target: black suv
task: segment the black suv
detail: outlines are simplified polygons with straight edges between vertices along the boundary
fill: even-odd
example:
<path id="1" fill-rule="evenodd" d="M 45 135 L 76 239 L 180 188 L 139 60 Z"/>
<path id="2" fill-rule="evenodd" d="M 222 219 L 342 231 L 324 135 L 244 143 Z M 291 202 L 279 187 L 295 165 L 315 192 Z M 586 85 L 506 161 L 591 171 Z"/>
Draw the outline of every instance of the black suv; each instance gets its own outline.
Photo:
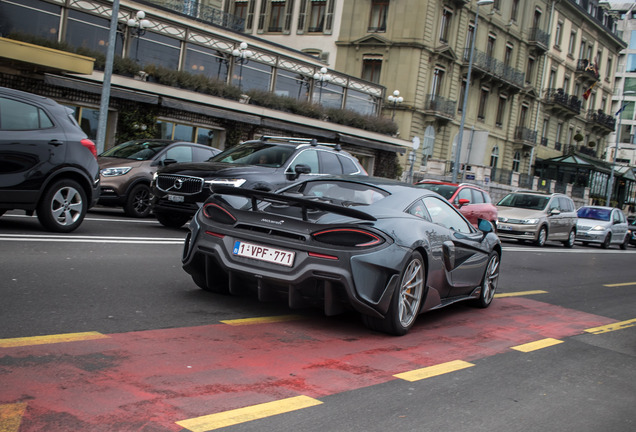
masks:
<path id="1" fill-rule="evenodd" d="M 48 98 L 21 91 L 0 87 L 0 216 L 10 209 L 21 209 L 32 215 L 36 210 L 40 222 L 48 231 L 69 232 L 80 226 L 88 209 L 97 202 L 99 195 L 99 170 L 97 162 L 95 145 L 80 128 L 73 116 L 73 111 Z"/>
<path id="2" fill-rule="evenodd" d="M 158 171 L 153 182 L 154 205 L 152 211 L 162 225 L 170 227 L 180 227 L 188 221 L 211 194 L 211 189 L 216 185 L 240 187 L 266 191 L 273 191 L 297 181 L 323 174 L 368 175 L 355 157 L 340 149 L 339 144 L 318 143 L 315 139 L 291 138 L 264 136 L 257 140 L 248 141 L 227 150 L 202 163 L 178 163 L 167 166 Z"/>

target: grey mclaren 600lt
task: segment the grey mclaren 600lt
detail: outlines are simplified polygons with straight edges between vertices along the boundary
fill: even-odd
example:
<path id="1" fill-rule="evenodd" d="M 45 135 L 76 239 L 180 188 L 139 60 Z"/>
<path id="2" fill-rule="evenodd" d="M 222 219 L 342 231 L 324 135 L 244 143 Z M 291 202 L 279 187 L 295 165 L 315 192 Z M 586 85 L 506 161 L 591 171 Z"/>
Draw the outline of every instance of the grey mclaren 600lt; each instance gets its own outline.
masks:
<path id="1" fill-rule="evenodd" d="M 319 305 L 329 316 L 352 309 L 361 313 L 364 324 L 371 329 L 395 335 L 407 334 L 420 313 L 466 300 L 481 308 L 489 307 L 497 287 L 502 249 L 490 221 L 480 220 L 477 229 L 442 197 L 434 192 L 396 181 L 362 176 L 348 177 L 318 177 L 297 183 L 274 193 L 233 187 L 218 187 L 193 218 L 183 252 L 183 266 L 200 288 L 212 292 L 238 294 L 255 290 L 262 301 L 281 294 L 286 297 L 291 308 Z"/>

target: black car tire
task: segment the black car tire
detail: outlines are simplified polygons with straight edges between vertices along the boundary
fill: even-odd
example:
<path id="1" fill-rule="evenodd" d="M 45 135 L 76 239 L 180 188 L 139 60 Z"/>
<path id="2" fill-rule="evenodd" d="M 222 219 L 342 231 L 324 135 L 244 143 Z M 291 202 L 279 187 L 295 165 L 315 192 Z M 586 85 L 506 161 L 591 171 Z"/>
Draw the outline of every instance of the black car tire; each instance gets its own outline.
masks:
<path id="1" fill-rule="evenodd" d="M 150 214 L 151 208 L 151 202 L 152 194 L 149 186 L 145 184 L 139 184 L 134 186 L 127 196 L 125 204 L 123 208 L 126 215 L 131 217 L 142 218 L 146 217 Z"/>
<path id="2" fill-rule="evenodd" d="M 159 213 L 155 213 L 157 220 L 163 225 L 170 228 L 180 228 L 189 221 L 190 217 L 189 215 L 175 214 Z"/>
<path id="3" fill-rule="evenodd" d="M 85 191 L 76 181 L 69 179 L 64 179 L 55 182 L 46 189 L 37 207 L 37 217 L 41 224 L 47 229 L 51 231 L 68 233 L 78 228 L 82 222 L 87 211 L 87 199 Z"/>
<path id="4" fill-rule="evenodd" d="M 399 336 L 406 334 L 414 324 L 421 307 L 425 289 L 425 266 L 421 254 L 417 252 L 413 252 L 409 258 L 405 267 L 400 276 L 400 283 L 393 295 L 387 314 L 383 319 L 363 315 L 363 322 L 368 328 Z"/>
<path id="5" fill-rule="evenodd" d="M 541 247 L 545 246 L 547 239 L 547 234 L 548 236 L 547 230 L 545 226 L 542 226 L 539 231 L 539 233 L 535 242 L 535 246 Z"/>
<path id="6" fill-rule="evenodd" d="M 491 304 L 497 289 L 499 273 L 500 257 L 497 252 L 492 252 L 489 257 L 487 266 L 485 270 L 483 279 L 482 279 L 480 296 L 474 301 L 474 305 L 481 308 L 487 308 Z"/>
<path id="7" fill-rule="evenodd" d="M 620 248 L 622 250 L 626 250 L 628 248 L 629 242 L 629 235 L 626 235 L 624 241 L 621 243 Z"/>
<path id="8" fill-rule="evenodd" d="M 601 244 L 601 248 L 606 249 L 607 249 L 610 247 L 611 243 L 611 234 L 608 234 L 605 238 Z"/>
<path id="9" fill-rule="evenodd" d="M 563 243 L 564 247 L 568 248 L 572 248 L 574 246 L 576 234 L 574 229 L 572 229 L 569 234 L 568 236 L 568 240 L 564 241 Z"/>

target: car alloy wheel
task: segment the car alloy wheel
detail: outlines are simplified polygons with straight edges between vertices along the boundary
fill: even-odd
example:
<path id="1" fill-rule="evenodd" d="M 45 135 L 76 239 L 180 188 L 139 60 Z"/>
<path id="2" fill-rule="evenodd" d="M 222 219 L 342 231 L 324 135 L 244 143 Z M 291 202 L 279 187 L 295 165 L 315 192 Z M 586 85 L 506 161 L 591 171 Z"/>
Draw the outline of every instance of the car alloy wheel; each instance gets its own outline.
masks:
<path id="1" fill-rule="evenodd" d="M 142 184 L 137 184 L 130 192 L 125 203 L 124 210 L 127 216 L 140 218 L 147 217 L 151 210 L 151 201 L 152 195 L 149 186 Z"/>
<path id="2" fill-rule="evenodd" d="M 500 262 L 500 258 L 498 253 L 492 252 L 489 258 L 488 264 L 485 270 L 481 288 L 480 295 L 476 303 L 479 307 L 485 308 L 490 305 L 495 295 L 498 283 Z"/>
<path id="3" fill-rule="evenodd" d="M 566 248 L 571 248 L 574 246 L 576 234 L 574 230 L 571 230 L 568 236 L 568 240 L 564 241 L 563 244 Z"/>
<path id="4" fill-rule="evenodd" d="M 611 243 L 611 234 L 608 234 L 603 241 L 602 245 L 601 243 L 601 248 L 606 249 L 607 249 L 610 247 Z"/>
<path id="5" fill-rule="evenodd" d="M 87 200 L 84 191 L 80 185 L 73 180 L 64 179 L 56 182 L 47 189 L 38 205 L 37 212 L 38 218 L 41 224 L 49 230 L 59 232 L 70 232 L 76 229 L 82 222 L 87 210 Z"/>
<path id="6" fill-rule="evenodd" d="M 624 241 L 621 243 L 620 248 L 622 250 L 626 250 L 628 248 L 629 242 L 629 235 L 626 235 Z"/>
<path id="7" fill-rule="evenodd" d="M 541 227 L 536 241 L 535 240 L 535 245 L 540 247 L 544 246 L 547 240 L 547 230 L 545 227 Z"/>

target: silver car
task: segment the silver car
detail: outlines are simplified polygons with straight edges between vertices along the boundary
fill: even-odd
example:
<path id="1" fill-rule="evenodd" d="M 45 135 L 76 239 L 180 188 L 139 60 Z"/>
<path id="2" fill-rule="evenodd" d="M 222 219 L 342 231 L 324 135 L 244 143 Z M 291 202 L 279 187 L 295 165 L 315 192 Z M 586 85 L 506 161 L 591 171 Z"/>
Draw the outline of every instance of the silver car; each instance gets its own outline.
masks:
<path id="1" fill-rule="evenodd" d="M 516 192 L 506 195 L 497 205 L 498 212 L 497 233 L 501 239 L 514 239 L 520 241 L 530 241 L 541 247 L 545 245 L 546 241 L 561 241 L 565 247 L 571 248 L 575 243 L 577 216 L 573 201 L 566 195 L 557 193 L 551 194 L 546 194 L 539 192 Z"/>
<path id="2" fill-rule="evenodd" d="M 623 213 L 620 209 L 616 208 L 600 206 L 583 206 L 577 210 L 578 218 L 576 240 L 581 242 L 585 245 L 592 243 L 600 244 L 602 248 L 607 249 L 613 244 L 619 245 L 621 249 L 626 249 L 629 243 L 628 228 L 627 220 Z"/>

